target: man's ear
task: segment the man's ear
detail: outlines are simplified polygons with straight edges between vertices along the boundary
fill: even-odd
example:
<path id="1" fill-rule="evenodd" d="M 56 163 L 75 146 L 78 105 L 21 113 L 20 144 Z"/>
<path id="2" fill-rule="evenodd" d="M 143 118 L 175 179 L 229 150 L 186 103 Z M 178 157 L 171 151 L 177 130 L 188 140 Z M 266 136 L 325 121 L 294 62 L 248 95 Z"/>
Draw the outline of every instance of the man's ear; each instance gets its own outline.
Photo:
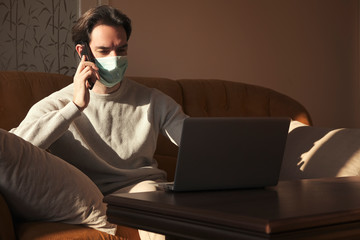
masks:
<path id="1" fill-rule="evenodd" d="M 75 49 L 81 59 L 81 53 L 83 49 L 83 45 L 79 44 L 78 43 L 75 47 Z"/>

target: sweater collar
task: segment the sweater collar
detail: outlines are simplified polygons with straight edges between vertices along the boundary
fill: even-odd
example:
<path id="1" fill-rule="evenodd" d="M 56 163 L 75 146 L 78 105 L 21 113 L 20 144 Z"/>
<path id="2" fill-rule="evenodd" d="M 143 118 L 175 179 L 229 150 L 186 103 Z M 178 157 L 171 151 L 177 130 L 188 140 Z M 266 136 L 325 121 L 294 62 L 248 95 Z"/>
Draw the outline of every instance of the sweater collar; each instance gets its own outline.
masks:
<path id="1" fill-rule="evenodd" d="M 99 99 L 110 100 L 116 99 L 122 95 L 125 90 L 128 81 L 126 77 L 124 77 L 119 88 L 115 91 L 111 93 L 107 94 L 101 94 L 95 93 L 91 91 L 90 92 L 90 97 L 93 98 Z"/>

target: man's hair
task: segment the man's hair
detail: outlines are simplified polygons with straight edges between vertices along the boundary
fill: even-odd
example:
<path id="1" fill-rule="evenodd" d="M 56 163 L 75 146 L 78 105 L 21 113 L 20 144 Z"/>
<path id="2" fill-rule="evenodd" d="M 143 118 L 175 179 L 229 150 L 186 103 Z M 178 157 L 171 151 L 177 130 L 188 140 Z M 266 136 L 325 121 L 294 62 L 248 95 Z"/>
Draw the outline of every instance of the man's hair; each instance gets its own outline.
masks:
<path id="1" fill-rule="evenodd" d="M 104 6 L 99 6 L 95 8 L 90 9 L 81 16 L 76 22 L 72 29 L 72 39 L 75 44 L 78 44 L 82 42 L 90 42 L 90 35 L 93 30 L 94 26 L 99 23 L 107 25 L 116 27 L 120 26 L 124 27 L 125 31 L 127 35 L 127 40 L 129 39 L 132 31 L 131 24 L 131 20 L 124 14 L 120 11 L 112 7 L 107 5 L 102 5 Z"/>

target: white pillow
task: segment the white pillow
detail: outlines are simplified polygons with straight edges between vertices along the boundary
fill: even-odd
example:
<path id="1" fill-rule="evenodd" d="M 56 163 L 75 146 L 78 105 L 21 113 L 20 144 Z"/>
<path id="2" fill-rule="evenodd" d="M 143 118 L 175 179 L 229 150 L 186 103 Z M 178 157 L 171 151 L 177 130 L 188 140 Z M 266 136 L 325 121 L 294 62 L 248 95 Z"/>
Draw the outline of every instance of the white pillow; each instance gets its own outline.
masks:
<path id="1" fill-rule="evenodd" d="M 337 129 L 323 128 L 309 126 L 293 121 L 290 126 L 280 177 L 281 180 L 285 180 L 305 178 L 339 177 L 350 176 L 356 176 L 360 175 L 360 129 L 341 128 Z"/>
<path id="2" fill-rule="evenodd" d="M 43 150 L 38 148 L 18 137 L 4 130 L 0 129 L 0 191 L 4 196 L 12 211 L 16 216 L 27 220 L 42 221 L 57 221 L 72 224 L 80 224 L 114 235 L 116 231 L 116 226 L 107 222 L 106 213 L 106 206 L 103 202 L 103 196 L 94 183 L 82 172 L 66 162 L 55 156 Z"/>

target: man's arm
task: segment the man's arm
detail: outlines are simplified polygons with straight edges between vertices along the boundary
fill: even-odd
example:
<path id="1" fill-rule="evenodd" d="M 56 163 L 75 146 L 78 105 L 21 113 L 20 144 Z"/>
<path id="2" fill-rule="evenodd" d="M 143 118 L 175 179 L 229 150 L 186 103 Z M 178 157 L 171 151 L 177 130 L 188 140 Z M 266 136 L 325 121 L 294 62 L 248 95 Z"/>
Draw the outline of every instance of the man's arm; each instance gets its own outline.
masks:
<path id="1" fill-rule="evenodd" d="M 67 92 L 71 89 L 64 89 L 60 92 L 53 94 L 34 105 L 25 118 L 18 127 L 11 130 L 11 132 L 30 142 L 34 145 L 44 149 L 46 149 L 62 135 L 67 130 L 74 119 L 80 116 L 82 111 L 88 106 L 90 99 L 89 88 L 87 80 L 89 77 L 98 78 L 97 71 L 98 69 L 94 63 L 86 61 L 84 56 L 83 56 L 75 74 L 72 92 Z"/>
<path id="2" fill-rule="evenodd" d="M 62 135 L 69 127 L 72 121 L 81 115 L 80 111 L 72 101 L 67 99 L 57 99 L 60 93 L 56 93 L 42 100 L 34 105 L 30 110 L 25 118 L 18 127 L 9 131 L 41 148 L 46 149 Z"/>
<path id="3" fill-rule="evenodd" d="M 160 130 L 164 136 L 168 137 L 175 145 L 179 146 L 180 144 L 183 122 L 188 117 L 183 111 L 181 106 L 177 103 L 170 97 L 157 91 L 159 93 L 154 96 L 155 103 L 153 105 L 155 108 L 155 115 L 157 119 L 159 119 L 160 126 Z"/>

